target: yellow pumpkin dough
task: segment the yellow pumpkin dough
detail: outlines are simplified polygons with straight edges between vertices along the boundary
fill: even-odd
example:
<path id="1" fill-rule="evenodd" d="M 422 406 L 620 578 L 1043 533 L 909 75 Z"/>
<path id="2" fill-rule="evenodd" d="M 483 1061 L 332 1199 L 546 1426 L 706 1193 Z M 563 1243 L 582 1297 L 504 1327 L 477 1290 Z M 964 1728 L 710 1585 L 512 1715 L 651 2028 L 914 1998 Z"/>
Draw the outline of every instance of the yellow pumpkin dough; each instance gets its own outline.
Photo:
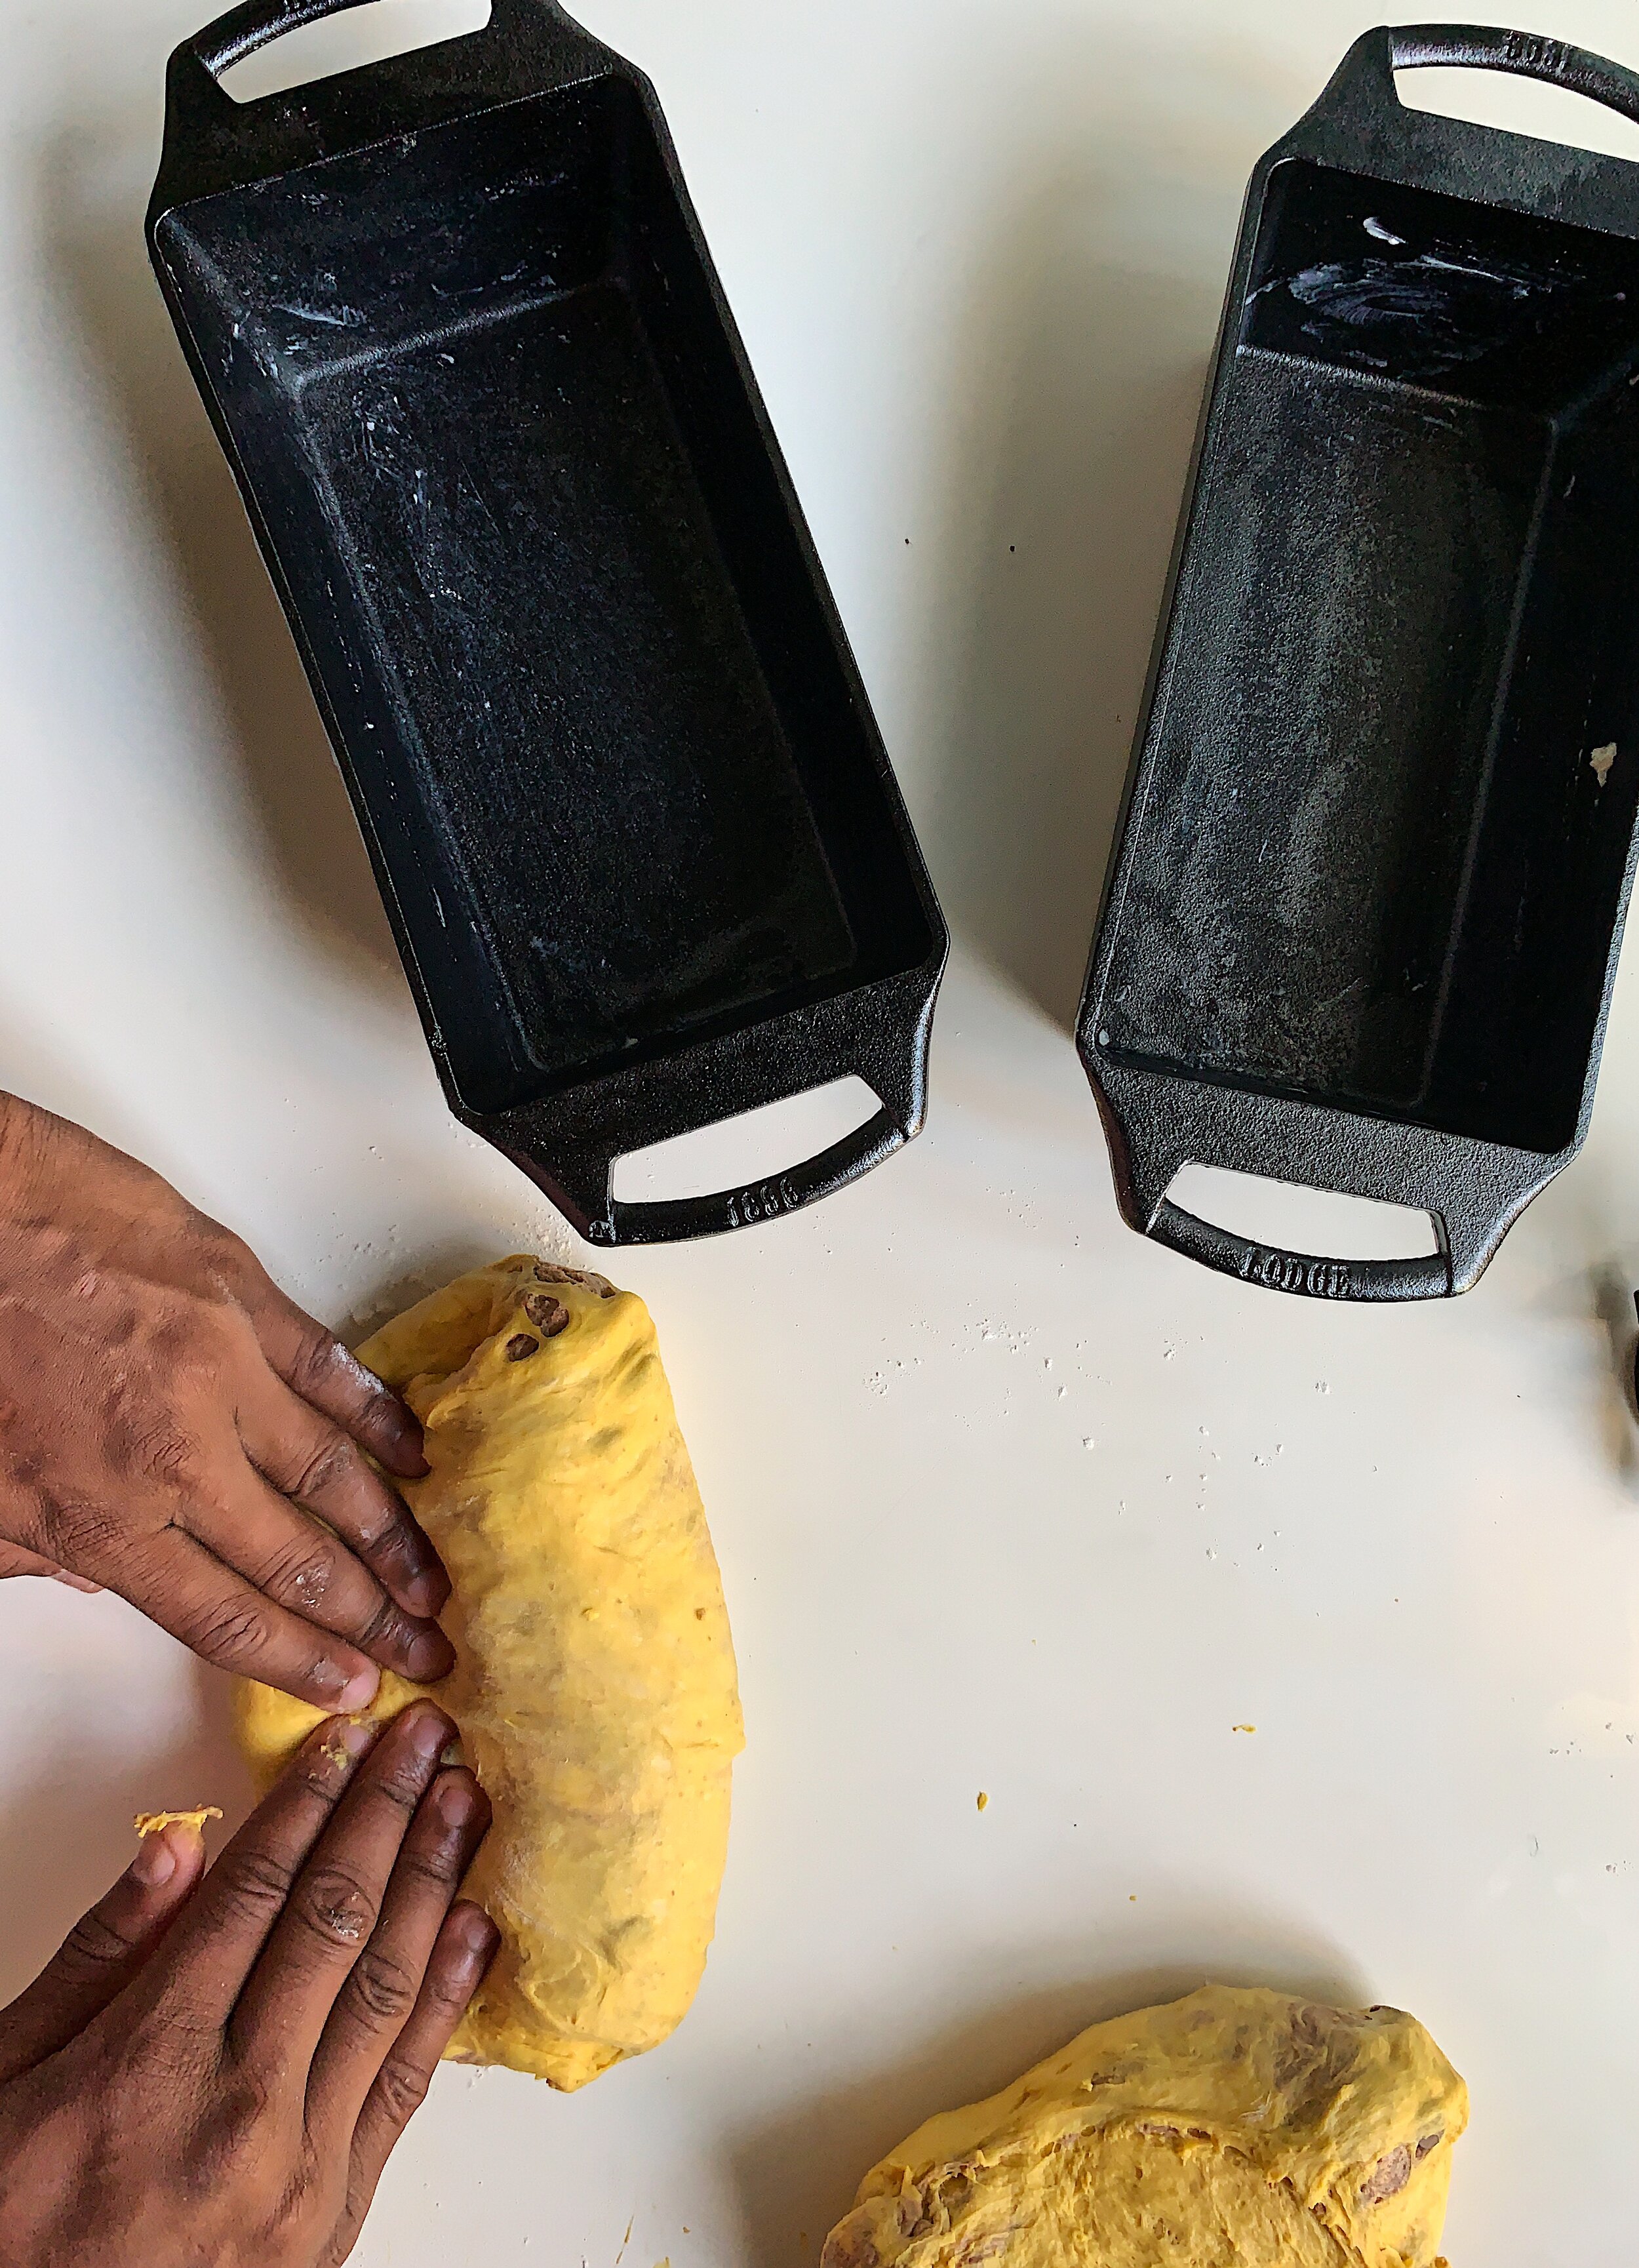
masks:
<path id="1" fill-rule="evenodd" d="M 220 1820 L 224 1816 L 221 1809 L 212 1805 L 182 1811 L 165 1811 L 136 1814 L 134 1820 L 134 1830 L 141 1841 L 174 1824 L 187 1825 L 202 1835 L 207 1820 Z"/>
<path id="2" fill-rule="evenodd" d="M 865 2177 L 854 2210 L 829 2236 L 821 2268 L 1437 2268 L 1454 2145 L 1467 2122 L 1467 2090 L 1421 2024 L 1394 2010 L 1341 2011 L 1268 1991 L 1207 1987 L 1180 2001 L 1096 2026 L 989 2101 L 930 2119 Z"/>
<path id="3" fill-rule="evenodd" d="M 523 1256 L 471 1273 L 402 1314 L 358 1349 L 361 1360 L 403 1394 L 424 1425 L 430 1475 L 404 1491 L 451 1572 L 454 1594 L 445 1618 L 459 1664 L 436 1688 L 418 1689 L 387 1673 L 371 1715 L 388 1719 L 426 1689 L 458 1723 L 464 1753 L 493 1800 L 495 1821 L 467 1885 L 502 1929 L 502 1948 L 448 2051 L 464 2061 L 511 2066 L 569 2091 L 668 2038 L 694 1999 L 710 1942 L 726 1850 L 731 1761 L 744 1743 L 731 1631 L 707 1524 L 645 1305 L 596 1278 Z M 241 1688 L 240 1733 L 252 1765 L 270 1778 L 320 1717 L 319 1711 L 258 1685 Z"/>

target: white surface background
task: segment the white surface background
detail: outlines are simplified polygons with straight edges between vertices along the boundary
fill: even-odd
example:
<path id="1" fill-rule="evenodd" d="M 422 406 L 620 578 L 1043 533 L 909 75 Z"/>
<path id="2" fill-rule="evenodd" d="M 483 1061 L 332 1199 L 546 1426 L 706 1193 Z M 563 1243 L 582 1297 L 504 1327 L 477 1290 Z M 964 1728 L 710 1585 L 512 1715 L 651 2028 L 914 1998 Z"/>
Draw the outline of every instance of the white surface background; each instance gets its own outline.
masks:
<path id="1" fill-rule="evenodd" d="M 657 1312 L 724 1565 L 750 1724 L 718 1941 L 695 2013 L 667 2049 L 568 2100 L 506 2073 L 443 2073 L 357 2256 L 371 2268 L 540 2261 L 558 2268 L 798 2268 L 877 2154 L 932 2110 L 997 2085 L 1091 2019 L 1219 1976 L 1415 2009 L 1473 2085 L 1447 2244 L 1458 2268 L 1618 2268 L 1635 2253 L 1631 2126 L 1639 2058 L 1639 1441 L 1618 1381 L 1639 1256 L 1639 970 L 1620 988 L 1591 1142 L 1468 1299 L 1387 1313 L 1288 1301 L 1204 1273 L 1120 1226 L 1095 1114 L 1063 1027 L 1078 983 L 1244 180 L 1374 11 L 1325 0 L 584 0 L 584 19 L 652 72 L 961 943 L 937 1028 L 930 1132 L 856 1190 L 769 1229 L 621 1263 Z M 157 154 L 163 60 L 205 0 L 7 0 L 0 53 L 0 1079 L 136 1149 L 254 1240 L 288 1286 L 335 1322 L 480 1256 L 569 1238 L 516 1174 L 446 1118 L 347 808 L 280 620 L 145 267 L 138 223 Z M 19 1982 L 125 1857 L 136 1805 L 243 1800 L 217 1683 L 118 1603 L 20 1584 L 0 1594 L 0 1985 Z M 1625 0 L 1540 1 L 1525 23 L 1639 63 L 1639 20 Z M 1542 119 L 1530 90 L 1490 83 L 1485 115 Z"/>

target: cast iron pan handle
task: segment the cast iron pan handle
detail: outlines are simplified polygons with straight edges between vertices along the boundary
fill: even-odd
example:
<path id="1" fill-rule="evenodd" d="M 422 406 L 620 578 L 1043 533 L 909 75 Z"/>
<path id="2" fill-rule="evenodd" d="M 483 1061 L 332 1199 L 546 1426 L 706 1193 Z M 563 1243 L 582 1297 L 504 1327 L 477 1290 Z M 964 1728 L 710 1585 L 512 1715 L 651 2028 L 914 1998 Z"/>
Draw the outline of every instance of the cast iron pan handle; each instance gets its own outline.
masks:
<path id="1" fill-rule="evenodd" d="M 1432 25 L 1393 28 L 1389 34 L 1393 70 L 1434 67 L 1483 68 L 1541 80 L 1586 96 L 1639 123 L 1639 74 L 1580 48 L 1538 35 L 1492 27 Z"/>
<path id="2" fill-rule="evenodd" d="M 188 40 L 187 49 L 215 81 L 228 69 L 281 38 L 320 19 L 367 4 L 367 0 L 246 0 Z M 493 0 L 492 30 L 518 5 L 518 0 Z M 538 13 L 562 14 L 555 0 L 533 0 Z"/>
<path id="3" fill-rule="evenodd" d="M 597 75 L 614 60 L 555 0 L 493 0 L 489 26 L 387 57 L 338 77 L 327 74 L 284 93 L 241 103 L 221 85 L 222 73 L 288 34 L 367 4 L 365 0 L 246 0 L 177 48 L 170 61 L 165 158 L 150 216 L 151 231 L 172 205 L 224 188 L 245 187 L 393 134 L 437 125 L 480 107 L 545 92 Z"/>
<path id="4" fill-rule="evenodd" d="M 195 57 L 214 77 L 276 40 L 315 21 L 367 4 L 369 0 L 243 0 L 243 4 L 223 16 L 187 43 Z M 507 13 L 514 0 L 493 0 L 492 25 Z M 536 6 L 555 10 L 555 0 L 536 0 Z"/>
<path id="5" fill-rule="evenodd" d="M 1360 1262 L 1314 1257 L 1263 1245 L 1204 1221 L 1165 1199 L 1148 1226 L 1148 1235 L 1199 1263 L 1255 1285 L 1311 1297 L 1354 1301 L 1401 1301 L 1452 1296 L 1454 1269 L 1448 1251 L 1422 1257 Z"/>
<path id="6" fill-rule="evenodd" d="M 274 41 L 326 17 L 366 4 L 368 0 L 246 0 L 198 33 L 189 44 L 197 59 L 214 77 Z"/>
<path id="7" fill-rule="evenodd" d="M 836 1144 L 790 1171 L 744 1188 L 677 1200 L 623 1203 L 612 1196 L 612 1163 L 606 1160 L 601 1166 L 604 1211 L 585 1231 L 588 1241 L 603 1247 L 678 1241 L 725 1232 L 780 1217 L 828 1196 L 858 1178 L 907 1144 L 907 1131 L 886 1108 Z M 595 1182 L 598 1168 L 591 1168 L 586 1180 Z"/>

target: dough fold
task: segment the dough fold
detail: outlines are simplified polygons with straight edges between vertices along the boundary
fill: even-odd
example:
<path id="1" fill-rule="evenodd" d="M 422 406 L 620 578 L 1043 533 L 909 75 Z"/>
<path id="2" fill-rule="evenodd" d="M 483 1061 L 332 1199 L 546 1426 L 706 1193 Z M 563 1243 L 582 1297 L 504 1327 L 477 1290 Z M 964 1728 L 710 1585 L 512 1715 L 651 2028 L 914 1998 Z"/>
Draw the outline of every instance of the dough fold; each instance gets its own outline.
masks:
<path id="1" fill-rule="evenodd" d="M 425 1690 L 386 1673 L 371 1716 L 386 1719 L 426 1690 L 458 1723 L 465 1756 L 492 1798 L 496 1820 L 466 1886 L 501 1927 L 502 1948 L 447 2051 L 466 2062 L 507 2065 L 570 2091 L 667 2038 L 690 2007 L 704 1968 L 726 1854 L 731 1761 L 744 1743 L 734 1656 L 717 1565 L 646 1307 L 595 1278 L 523 1256 L 472 1272 L 395 1319 L 358 1350 L 360 1360 L 402 1393 L 424 1425 L 430 1475 L 404 1491 L 449 1570 L 454 1594 L 444 1619 L 459 1659 L 449 1678 Z M 322 1713 L 284 1695 L 252 1683 L 240 1688 L 239 1729 L 253 1769 L 270 1781 Z"/>
<path id="2" fill-rule="evenodd" d="M 1436 2257 L 1444 2220 L 1453 2146 L 1467 2123 L 1467 2090 L 1420 2023 L 1391 2008 L 1347 2012 L 1268 1991 L 1208 1986 L 1180 2001 L 1098 2025 L 989 2100 L 932 2118 L 866 2176 L 853 2211 L 829 2236 L 821 2268 L 1446 2268 Z"/>

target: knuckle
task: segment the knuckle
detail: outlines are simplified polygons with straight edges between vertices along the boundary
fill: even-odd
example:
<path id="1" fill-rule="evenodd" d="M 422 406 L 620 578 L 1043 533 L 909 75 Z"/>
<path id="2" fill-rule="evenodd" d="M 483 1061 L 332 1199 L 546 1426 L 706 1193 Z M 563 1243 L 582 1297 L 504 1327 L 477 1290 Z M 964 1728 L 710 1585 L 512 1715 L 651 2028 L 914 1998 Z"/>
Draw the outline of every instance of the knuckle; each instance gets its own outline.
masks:
<path id="1" fill-rule="evenodd" d="M 242 1288 L 260 1272 L 260 1266 L 249 1247 L 238 1235 L 204 1215 L 195 1215 L 202 1275 L 224 1298 L 237 1299 Z"/>
<path id="2" fill-rule="evenodd" d="M 395 1494 L 361 1459 L 359 1471 L 358 1504 L 349 1527 L 349 1535 L 359 1549 L 379 1561 L 384 1558 L 415 1557 L 408 1512 Z"/>
<path id="3" fill-rule="evenodd" d="M 316 1871 L 305 1886 L 297 1911 L 318 1940 L 332 1949 L 352 1949 L 368 1939 L 377 1919 L 377 1902 L 364 1885 L 345 1868 L 331 1864 Z"/>
<path id="4" fill-rule="evenodd" d="M 38 1505 L 38 1535 L 44 1555 L 59 1565 L 75 1571 L 106 1561 L 118 1537 L 117 1525 L 102 1507 L 91 1502 L 47 1496 Z"/>
<path id="5" fill-rule="evenodd" d="M 442 2024 L 452 2028 L 466 2013 L 474 1997 L 475 1988 L 472 1976 L 436 1965 L 428 1978 L 427 1997 L 432 2013 Z"/>
<path id="6" fill-rule="evenodd" d="M 394 2055 L 384 2064 L 375 2085 L 386 2116 L 395 2125 L 402 2126 L 423 2103 L 430 2089 L 431 2073 L 426 2066 L 408 2057 Z"/>
<path id="7" fill-rule="evenodd" d="M 217 1373 L 235 1337 L 236 1308 L 217 1287 L 201 1288 L 196 1285 L 172 1291 L 152 1320 L 150 1347 L 151 1356 L 175 1363 L 183 1376 L 195 1380 Z"/>
<path id="8" fill-rule="evenodd" d="M 209 2081 L 210 2117 L 193 2136 L 187 2161 L 181 2170 L 183 2190 L 201 2203 L 226 2191 L 235 2198 L 235 2213 L 252 2239 L 242 2257 L 260 2261 L 275 2257 L 267 2234 L 276 2222 L 279 2206 L 276 2156 L 268 2150 L 268 2126 L 279 2116 L 280 2103 L 272 2088 L 230 2050 L 219 2060 Z"/>
<path id="9" fill-rule="evenodd" d="M 408 1619 L 391 1600 L 383 1594 L 360 1629 L 358 1643 L 366 1649 L 385 1645 L 407 1646 L 415 1634 Z"/>
<path id="10" fill-rule="evenodd" d="M 304 1461 L 290 1492 L 299 1499 L 306 1501 L 325 1495 L 355 1480 L 363 1462 L 350 1440 L 339 1433 L 323 1440 Z"/>
<path id="11" fill-rule="evenodd" d="M 261 1588 L 281 1602 L 292 1602 L 303 1610 L 314 1609 L 331 1588 L 335 1572 L 335 1555 L 317 1535 L 294 1543 L 266 1565 L 260 1580 Z"/>
<path id="12" fill-rule="evenodd" d="M 381 2024 L 401 2024 L 415 2003 L 418 1981 L 398 1958 L 377 1948 L 370 1948 L 362 1955 L 352 1974 L 351 1991 L 364 2014 Z"/>
<path id="13" fill-rule="evenodd" d="M 232 1918 L 264 1925 L 283 1910 L 290 1896 L 294 1878 L 290 1868 L 267 1852 L 252 1850 L 218 1864 L 224 1869 L 222 1892 Z"/>
<path id="14" fill-rule="evenodd" d="M 131 1941 L 99 1912 L 93 1910 L 76 1923 L 64 1941 L 59 1955 L 59 1970 L 71 1978 L 85 1978 L 101 1974 L 122 1962 L 131 1951 Z"/>
<path id="15" fill-rule="evenodd" d="M 418 1756 L 401 1754 L 386 1764 L 373 1782 L 371 1791 L 371 1797 L 386 1803 L 400 1815 L 399 1830 L 401 1835 L 418 1808 L 435 1768 L 433 1762 Z"/>
<path id="16" fill-rule="evenodd" d="M 266 1617 L 253 1602 L 236 1602 L 210 1603 L 187 1618 L 181 1634 L 187 1644 L 209 1660 L 230 1667 L 254 1660 L 266 1653 L 269 1634 Z"/>
<path id="17" fill-rule="evenodd" d="M 398 1863 L 399 1872 L 413 1885 L 447 1896 L 463 1878 L 470 1859 L 459 1839 L 452 1839 L 423 1849 L 406 1848 L 401 1853 Z"/>
<path id="18" fill-rule="evenodd" d="M 305 1318 L 300 1329 L 292 1359 L 290 1382 L 298 1392 L 305 1395 L 334 1381 L 337 1369 L 337 1357 L 342 1351 L 339 1342 L 320 1323 Z"/>
<path id="19" fill-rule="evenodd" d="M 269 2088 L 259 2073 L 246 2065 L 236 2062 L 221 2084 L 217 2104 L 222 2132 L 232 2142 L 246 2142 L 260 2133 L 272 2103 Z"/>
<path id="20" fill-rule="evenodd" d="M 161 1492 L 173 1493 L 187 1489 L 197 1476 L 201 1459 L 200 1444 L 189 1432 L 166 1417 L 137 1429 L 131 1444 L 131 1461 L 139 1477 Z"/>

